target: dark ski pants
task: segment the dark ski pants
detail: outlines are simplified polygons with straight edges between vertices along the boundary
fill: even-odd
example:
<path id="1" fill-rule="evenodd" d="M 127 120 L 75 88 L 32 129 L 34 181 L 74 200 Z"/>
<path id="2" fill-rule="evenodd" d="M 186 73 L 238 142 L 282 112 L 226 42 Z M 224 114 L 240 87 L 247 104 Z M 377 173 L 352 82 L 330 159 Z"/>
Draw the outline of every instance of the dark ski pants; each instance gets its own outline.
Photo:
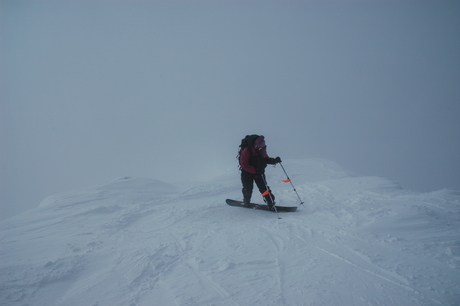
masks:
<path id="1" fill-rule="evenodd" d="M 253 191 L 253 183 L 255 182 L 259 190 L 260 194 L 262 194 L 267 191 L 266 180 L 264 174 L 253 174 L 246 171 L 242 170 L 241 175 L 241 179 L 243 187 L 242 189 L 243 197 L 243 202 L 249 203 L 251 199 Z M 269 194 L 264 196 L 264 201 L 269 205 L 273 205 L 275 198 L 268 186 Z"/>

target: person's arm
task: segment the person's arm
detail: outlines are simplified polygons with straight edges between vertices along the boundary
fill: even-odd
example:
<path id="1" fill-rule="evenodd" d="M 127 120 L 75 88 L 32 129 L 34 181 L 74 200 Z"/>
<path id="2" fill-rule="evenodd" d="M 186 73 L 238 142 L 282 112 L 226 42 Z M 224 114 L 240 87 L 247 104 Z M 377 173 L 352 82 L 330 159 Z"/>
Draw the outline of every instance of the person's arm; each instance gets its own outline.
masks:
<path id="1" fill-rule="evenodd" d="M 272 158 L 268 156 L 268 153 L 267 155 L 265 148 L 263 154 L 262 152 L 262 157 L 264 160 L 266 164 L 273 164 L 280 163 L 281 161 L 280 157 Z"/>

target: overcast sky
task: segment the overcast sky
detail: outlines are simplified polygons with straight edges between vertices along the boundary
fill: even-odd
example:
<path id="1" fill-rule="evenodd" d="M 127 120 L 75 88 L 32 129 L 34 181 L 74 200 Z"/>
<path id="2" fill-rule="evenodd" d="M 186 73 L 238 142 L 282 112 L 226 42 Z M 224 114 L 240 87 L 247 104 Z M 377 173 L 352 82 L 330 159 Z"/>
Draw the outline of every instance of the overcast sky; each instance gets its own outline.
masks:
<path id="1" fill-rule="evenodd" d="M 121 176 L 149 177 L 171 182 L 208 178 L 236 169 L 237 146 L 244 135 L 256 133 L 265 135 L 270 155 L 285 158 L 327 158 L 358 175 L 375 175 L 396 180 L 406 189 L 429 191 L 445 188 L 460 189 L 460 1 L 48 1 L 0 1 L 1 127 L 1 219 L 35 207 L 48 195 L 110 182 Z"/>

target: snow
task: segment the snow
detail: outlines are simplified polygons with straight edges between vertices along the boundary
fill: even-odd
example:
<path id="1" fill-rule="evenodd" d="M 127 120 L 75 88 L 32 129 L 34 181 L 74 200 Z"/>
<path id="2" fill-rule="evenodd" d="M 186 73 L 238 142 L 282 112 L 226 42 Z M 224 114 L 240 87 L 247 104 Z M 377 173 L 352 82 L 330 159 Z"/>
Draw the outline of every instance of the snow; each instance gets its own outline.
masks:
<path id="1" fill-rule="evenodd" d="M 231 207 L 225 204 L 225 198 L 241 199 L 241 187 L 237 169 L 207 182 L 170 184 L 153 179 L 124 177 L 103 186 L 50 196 L 34 209 L 0 223 L 0 305 L 303 305 L 460 305 L 460 191 L 444 190 L 428 193 L 417 193 L 406 190 L 393 181 L 377 177 L 354 177 L 332 162 L 320 159 L 286 160 L 283 164 L 304 204 L 295 212 L 280 214 L 283 219 L 277 219 L 275 213 Z M 278 204 L 286 206 L 298 205 L 299 201 L 291 185 L 280 182 L 287 177 L 279 166 L 267 169 L 268 182 L 277 197 Z M 253 200 L 261 201 L 254 193 Z"/>

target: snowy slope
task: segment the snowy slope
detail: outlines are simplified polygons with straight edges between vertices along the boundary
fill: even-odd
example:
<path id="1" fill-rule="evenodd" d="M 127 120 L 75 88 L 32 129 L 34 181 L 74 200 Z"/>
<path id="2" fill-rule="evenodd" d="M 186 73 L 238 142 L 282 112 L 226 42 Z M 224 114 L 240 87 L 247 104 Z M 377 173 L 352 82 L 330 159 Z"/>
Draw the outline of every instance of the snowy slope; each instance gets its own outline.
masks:
<path id="1" fill-rule="evenodd" d="M 152 179 L 122 178 L 109 184 L 89 189 L 55 195 L 44 200 L 39 207 L 0 223 L 0 305 L 307 305 L 460 305 L 460 192 L 445 190 L 424 194 L 408 192 L 394 182 L 376 177 L 352 177 L 330 161 L 312 159 L 286 161 L 284 165 L 304 203 L 295 213 L 284 213 L 279 221 L 274 213 L 230 207 L 224 203 L 225 198 L 241 198 L 241 188 L 237 171 L 204 183 L 192 183 L 172 185 Z M 298 200 L 290 185 L 280 182 L 285 176 L 280 167 L 266 169 L 270 185 L 281 205 L 296 205 Z"/>

